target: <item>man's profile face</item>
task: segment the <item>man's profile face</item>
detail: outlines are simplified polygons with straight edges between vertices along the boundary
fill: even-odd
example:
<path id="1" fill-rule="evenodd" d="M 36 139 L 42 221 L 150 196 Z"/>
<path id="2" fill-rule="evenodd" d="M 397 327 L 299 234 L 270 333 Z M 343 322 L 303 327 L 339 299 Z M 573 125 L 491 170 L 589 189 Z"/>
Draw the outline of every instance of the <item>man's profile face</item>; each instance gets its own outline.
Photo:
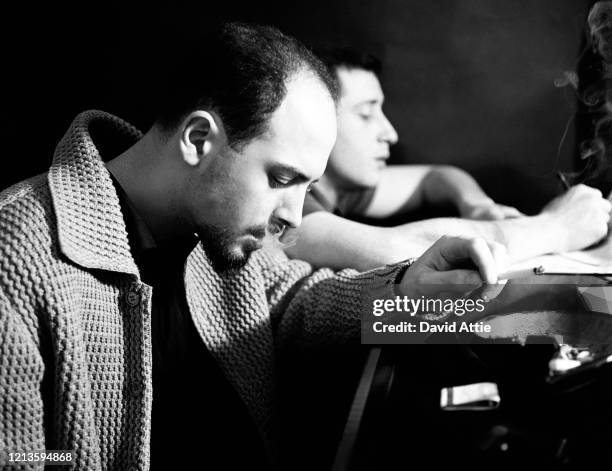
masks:
<path id="1" fill-rule="evenodd" d="M 205 249 L 216 269 L 221 270 L 241 267 L 246 263 L 251 252 L 262 247 L 266 239 L 279 236 L 286 228 L 297 227 L 301 222 L 305 194 L 311 183 L 322 175 L 336 137 L 336 115 L 334 103 L 325 87 L 311 74 L 301 73 L 287 83 L 287 96 L 270 118 L 267 131 L 237 151 L 226 146 L 207 166 L 206 171 L 198 175 L 187 191 L 191 217 Z"/>
<path id="2" fill-rule="evenodd" d="M 389 146 L 397 142 L 397 133 L 382 111 L 384 97 L 379 80 L 373 72 L 361 69 L 338 68 L 337 73 L 340 82 L 341 96 L 337 109 L 338 126 L 338 137 L 330 157 L 327 173 L 338 186 L 347 189 L 376 186 L 389 155 Z"/>

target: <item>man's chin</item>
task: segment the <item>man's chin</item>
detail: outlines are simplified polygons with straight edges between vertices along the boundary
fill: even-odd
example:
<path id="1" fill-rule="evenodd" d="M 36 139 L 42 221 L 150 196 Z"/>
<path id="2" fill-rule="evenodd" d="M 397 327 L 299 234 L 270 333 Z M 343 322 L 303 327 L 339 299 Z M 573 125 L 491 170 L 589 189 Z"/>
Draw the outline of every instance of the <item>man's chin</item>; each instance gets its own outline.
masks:
<path id="1" fill-rule="evenodd" d="M 240 270 L 248 263 L 250 257 L 250 253 L 237 253 L 233 251 L 225 253 L 220 253 L 216 251 L 205 248 L 205 251 L 215 271 L 220 272 L 228 272 Z"/>
<path id="2" fill-rule="evenodd" d="M 220 272 L 228 272 L 240 270 L 246 266 L 253 252 L 261 247 L 261 243 L 252 243 L 235 243 L 221 247 L 210 246 L 204 243 L 202 245 L 215 271 Z"/>
<path id="3" fill-rule="evenodd" d="M 240 271 L 242 269 L 247 265 L 251 255 L 252 254 L 248 253 L 243 256 L 234 258 L 225 258 L 217 263 L 213 263 L 213 267 L 217 272 L 222 273 L 228 273 Z"/>
<path id="4" fill-rule="evenodd" d="M 198 233 L 202 246 L 208 257 L 215 271 L 222 272 L 233 271 L 241 269 L 248 263 L 251 253 L 261 248 L 263 241 L 250 233 L 236 235 L 229 230 L 225 230 L 215 226 L 210 225 L 202 227 Z"/>

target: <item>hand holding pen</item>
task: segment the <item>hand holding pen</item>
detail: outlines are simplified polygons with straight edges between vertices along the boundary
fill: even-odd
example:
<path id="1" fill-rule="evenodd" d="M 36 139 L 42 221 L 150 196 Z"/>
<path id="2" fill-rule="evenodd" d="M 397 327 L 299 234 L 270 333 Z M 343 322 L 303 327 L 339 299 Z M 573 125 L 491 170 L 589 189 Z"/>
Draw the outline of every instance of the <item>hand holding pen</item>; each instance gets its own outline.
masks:
<path id="1" fill-rule="evenodd" d="M 570 185 L 567 179 L 560 171 L 555 174 L 566 189 L 564 193 L 554 199 L 544 207 L 540 215 L 547 219 L 545 229 L 551 233 L 551 252 L 562 252 L 580 250 L 590 246 L 605 238 L 608 232 L 608 225 L 612 204 L 602 196 L 601 191 L 583 184 Z"/>
<path id="2" fill-rule="evenodd" d="M 568 182 L 567 178 L 564 173 L 559 170 L 556 173 L 556 174 L 562 185 L 565 191 L 569 191 L 571 187 L 570 183 Z M 610 232 L 612 221 L 612 219 L 608 219 L 608 232 L 607 234 L 600 242 L 606 239 Z M 608 201 L 612 203 L 612 192 L 611 192 L 606 199 Z"/>

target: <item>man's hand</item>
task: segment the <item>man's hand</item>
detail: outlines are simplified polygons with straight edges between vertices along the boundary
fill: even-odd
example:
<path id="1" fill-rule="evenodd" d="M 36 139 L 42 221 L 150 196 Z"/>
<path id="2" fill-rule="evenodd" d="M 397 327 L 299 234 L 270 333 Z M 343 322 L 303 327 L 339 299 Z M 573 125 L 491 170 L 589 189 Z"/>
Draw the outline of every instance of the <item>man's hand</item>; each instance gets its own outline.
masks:
<path id="1" fill-rule="evenodd" d="M 471 203 L 462 203 L 459 207 L 460 216 L 463 218 L 479 220 L 499 220 L 524 216 L 519 210 L 513 207 L 495 203 L 494 201 L 490 199 L 480 201 Z"/>
<path id="2" fill-rule="evenodd" d="M 443 236 L 408 269 L 400 283 L 399 290 L 406 295 L 417 293 L 419 285 L 431 285 L 442 284 L 447 285 L 442 289 L 449 290 L 454 284 L 459 289 L 466 292 L 485 283 L 491 284 L 496 283 L 498 274 L 504 267 L 506 263 L 506 251 L 504 246 L 495 242 L 488 243 L 482 238 L 467 238 Z"/>
<path id="3" fill-rule="evenodd" d="M 550 218 L 550 231 L 558 235 L 561 246 L 559 252 L 583 249 L 603 239 L 608 234 L 608 224 L 612 207 L 611 202 L 603 198 L 601 192 L 594 188 L 581 184 L 570 188 L 566 193 L 554 199 L 544 208 L 540 214 Z"/>

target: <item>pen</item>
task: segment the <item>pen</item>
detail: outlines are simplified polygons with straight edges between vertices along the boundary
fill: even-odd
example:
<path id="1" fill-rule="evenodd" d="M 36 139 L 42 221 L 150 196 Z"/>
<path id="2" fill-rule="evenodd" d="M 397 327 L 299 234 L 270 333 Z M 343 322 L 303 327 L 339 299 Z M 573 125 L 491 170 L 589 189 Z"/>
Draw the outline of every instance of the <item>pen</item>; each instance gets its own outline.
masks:
<path id="1" fill-rule="evenodd" d="M 570 189 L 570 185 L 567 179 L 564 174 L 560 171 L 557 171 L 556 174 L 562 185 L 565 190 L 569 190 Z"/>

